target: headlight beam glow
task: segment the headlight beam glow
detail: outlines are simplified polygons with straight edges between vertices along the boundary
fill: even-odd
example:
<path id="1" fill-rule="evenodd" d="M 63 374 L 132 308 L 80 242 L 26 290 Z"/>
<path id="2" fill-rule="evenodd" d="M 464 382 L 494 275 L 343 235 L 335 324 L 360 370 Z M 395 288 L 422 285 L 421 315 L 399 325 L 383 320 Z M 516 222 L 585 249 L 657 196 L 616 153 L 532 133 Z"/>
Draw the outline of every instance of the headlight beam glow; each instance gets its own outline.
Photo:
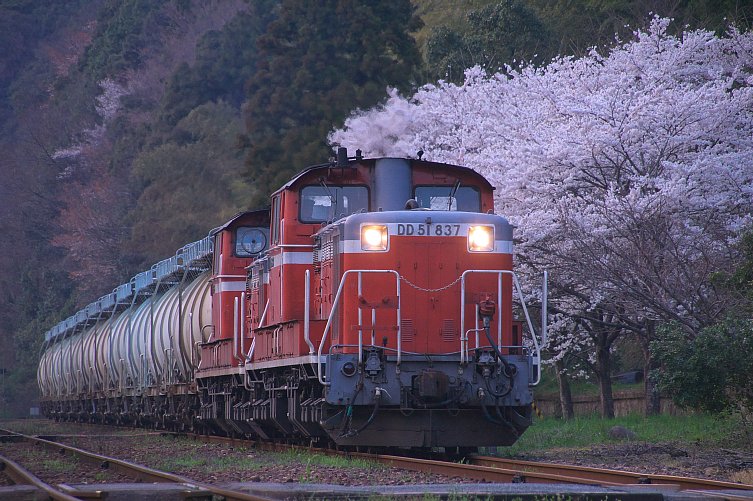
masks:
<path id="1" fill-rule="evenodd" d="M 494 250 L 494 228 L 490 226 L 472 226 L 469 228 L 468 239 L 468 249 L 472 252 L 490 252 Z"/>
<path id="2" fill-rule="evenodd" d="M 388 235 L 387 226 L 383 225 L 365 225 L 361 227 L 361 244 L 362 250 L 373 251 L 387 251 Z"/>

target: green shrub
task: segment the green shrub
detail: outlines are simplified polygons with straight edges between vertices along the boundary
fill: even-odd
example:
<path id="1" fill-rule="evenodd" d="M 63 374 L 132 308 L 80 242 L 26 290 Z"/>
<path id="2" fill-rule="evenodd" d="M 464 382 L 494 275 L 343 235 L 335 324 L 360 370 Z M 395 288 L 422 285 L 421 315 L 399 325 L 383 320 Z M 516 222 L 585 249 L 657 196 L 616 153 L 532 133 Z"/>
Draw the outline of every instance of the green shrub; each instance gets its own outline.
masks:
<path id="1" fill-rule="evenodd" d="M 716 413 L 753 410 L 753 322 L 746 320 L 728 320 L 703 330 L 695 337 L 688 336 L 677 326 L 671 326 L 661 329 L 657 340 L 652 343 L 651 350 L 660 367 L 652 373 L 661 391 L 671 396 L 679 406 Z"/>

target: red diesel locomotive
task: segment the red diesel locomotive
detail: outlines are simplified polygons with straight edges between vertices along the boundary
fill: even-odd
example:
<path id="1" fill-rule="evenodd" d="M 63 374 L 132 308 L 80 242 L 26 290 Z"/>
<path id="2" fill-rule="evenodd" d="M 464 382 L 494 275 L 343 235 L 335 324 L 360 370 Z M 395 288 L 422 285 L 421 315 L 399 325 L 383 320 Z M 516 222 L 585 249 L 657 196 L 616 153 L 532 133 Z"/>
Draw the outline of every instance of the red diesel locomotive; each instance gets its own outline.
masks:
<path id="1" fill-rule="evenodd" d="M 413 159 L 352 157 L 340 148 L 336 161 L 307 168 L 271 196 L 271 209 L 240 214 L 203 240 L 189 245 L 49 331 L 38 374 L 45 414 L 55 418 L 143 424 L 176 429 L 194 429 L 273 440 L 328 443 L 347 446 L 467 449 L 512 444 L 531 422 L 532 386 L 538 381 L 539 345 L 534 335 L 523 335 L 522 323 L 513 320 L 514 302 L 533 331 L 513 268 L 512 227 L 505 218 L 493 214 L 493 187 L 481 175 L 468 168 Z"/>

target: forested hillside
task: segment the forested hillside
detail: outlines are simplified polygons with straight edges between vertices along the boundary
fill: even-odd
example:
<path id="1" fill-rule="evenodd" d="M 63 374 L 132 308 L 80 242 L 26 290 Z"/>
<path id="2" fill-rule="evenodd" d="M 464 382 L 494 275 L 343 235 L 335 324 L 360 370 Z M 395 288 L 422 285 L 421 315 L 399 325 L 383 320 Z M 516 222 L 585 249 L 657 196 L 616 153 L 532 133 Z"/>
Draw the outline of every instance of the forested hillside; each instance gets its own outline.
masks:
<path id="1" fill-rule="evenodd" d="M 584 55 L 592 45 L 603 49 L 632 36 L 634 27 L 645 27 L 653 14 L 674 18 L 669 34 L 689 26 L 723 32 L 731 22 L 747 29 L 753 19 L 753 3 L 730 0 L 641 1 L 553 0 L 513 1 L 476 0 L 462 3 L 440 0 L 390 1 L 330 0 L 316 3 L 293 0 L 73 0 L 43 3 L 32 0 L 0 0 L 0 183 L 0 311 L 0 414 L 24 414 L 34 397 L 36 360 L 45 330 L 187 242 L 197 240 L 237 211 L 266 205 L 266 196 L 297 170 L 330 156 L 327 134 L 341 126 L 354 109 L 369 109 L 387 100 L 389 87 L 407 94 L 438 79 L 461 83 L 465 69 L 477 64 L 491 72 L 526 60 L 543 65 L 557 55 Z"/>

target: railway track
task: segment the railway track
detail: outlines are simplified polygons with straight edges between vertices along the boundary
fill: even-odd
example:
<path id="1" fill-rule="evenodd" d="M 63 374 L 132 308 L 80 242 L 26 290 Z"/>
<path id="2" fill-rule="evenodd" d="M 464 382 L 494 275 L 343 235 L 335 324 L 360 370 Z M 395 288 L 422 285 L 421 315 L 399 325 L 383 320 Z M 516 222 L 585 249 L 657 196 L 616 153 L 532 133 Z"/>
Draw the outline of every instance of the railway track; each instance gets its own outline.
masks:
<path id="1" fill-rule="evenodd" d="M 700 494 L 721 493 L 724 499 L 753 500 L 753 485 L 690 477 L 640 473 L 609 469 L 508 459 L 489 456 L 471 455 L 464 463 L 392 455 L 337 451 L 328 449 L 315 449 L 318 453 L 357 457 L 409 470 L 473 479 L 485 482 L 512 483 L 598 485 L 611 487 L 649 485 L 655 486 L 664 490 L 680 490 L 690 494 L 696 493 Z M 284 448 L 313 449 L 306 447 L 256 442 L 234 438 L 188 434 L 194 439 L 209 442 L 217 442 L 258 447 L 270 450 L 280 450 Z"/>
<path id="2" fill-rule="evenodd" d="M 18 486 L 26 486 L 31 487 L 32 491 L 20 490 L 17 489 L 11 494 L 26 497 L 32 495 L 34 490 L 44 492 L 48 497 L 57 501 L 79 501 L 79 498 L 70 495 L 44 482 L 28 470 L 24 468 L 19 464 L 3 456 L 0 456 L 0 471 L 10 479 L 12 483 Z"/>
<path id="3" fill-rule="evenodd" d="M 158 470 L 134 463 L 98 454 L 64 444 L 60 442 L 23 434 L 10 430 L 0 428 L 0 432 L 5 440 L 20 440 L 42 446 L 63 455 L 76 457 L 88 462 L 94 463 L 103 469 L 114 470 L 133 479 L 137 482 L 170 483 L 179 485 L 184 491 L 186 497 L 198 497 L 204 494 L 211 496 L 216 496 L 229 501 L 270 501 L 271 498 L 259 496 L 195 481 L 185 477 L 171 473 Z M 18 484 L 33 485 L 44 492 L 52 499 L 66 501 L 81 499 L 89 499 L 93 497 L 91 491 L 79 491 L 68 486 L 54 487 L 45 483 L 16 463 L 6 458 L 0 458 L 8 476 Z"/>
<path id="4" fill-rule="evenodd" d="M 681 490 L 738 490 L 742 492 L 750 492 L 753 496 L 753 485 L 689 477 L 629 472 L 618 470 L 517 460 L 486 456 L 472 456 L 468 459 L 470 464 L 486 467 L 518 471 L 525 478 L 521 479 L 527 481 L 540 478 L 544 480 L 547 475 L 562 477 L 582 479 L 591 483 L 596 482 L 606 485 L 656 484 L 665 484 L 678 485 Z"/>
<path id="5" fill-rule="evenodd" d="M 202 442 L 219 443 L 240 447 L 279 451 L 293 449 L 331 455 L 340 455 L 368 460 L 403 469 L 502 484 L 543 484 L 576 485 L 586 487 L 596 485 L 609 488 L 634 487 L 641 486 L 666 491 L 681 491 L 689 495 L 696 494 L 711 495 L 732 500 L 753 500 L 753 486 L 721 481 L 665 475 L 655 475 L 577 466 L 514 460 L 487 456 L 473 455 L 460 463 L 434 459 L 427 459 L 381 454 L 346 452 L 308 447 L 266 443 L 240 439 L 189 434 L 180 434 Z M 188 478 L 75 448 L 47 438 L 19 434 L 15 432 L 0 429 L 6 436 L 33 442 L 57 451 L 65 450 L 67 454 L 75 455 L 100 466 L 105 465 L 141 482 L 172 483 L 186 487 L 186 495 L 199 496 L 204 493 L 222 497 L 226 499 L 253 500 L 270 498 L 198 482 Z M 80 492 L 70 488 L 64 488 L 59 492 L 66 497 L 52 499 L 75 499 L 91 497 L 89 492 Z M 53 486 L 37 487 L 47 492 Z M 15 467 L 3 462 L 8 469 Z M 33 483 L 25 480 L 20 483 Z"/>

